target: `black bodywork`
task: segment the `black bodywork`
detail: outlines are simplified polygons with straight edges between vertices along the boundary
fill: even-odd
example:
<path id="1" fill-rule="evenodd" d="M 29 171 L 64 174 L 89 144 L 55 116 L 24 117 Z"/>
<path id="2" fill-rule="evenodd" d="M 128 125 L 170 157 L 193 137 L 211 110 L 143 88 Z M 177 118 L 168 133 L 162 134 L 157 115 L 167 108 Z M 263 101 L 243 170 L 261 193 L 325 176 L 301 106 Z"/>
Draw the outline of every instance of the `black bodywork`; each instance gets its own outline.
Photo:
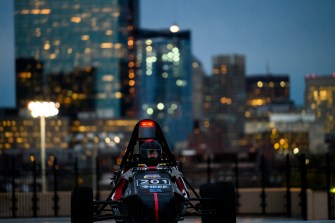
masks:
<path id="1" fill-rule="evenodd" d="M 138 122 L 135 126 L 128 145 L 124 153 L 121 163 L 112 180 L 111 185 L 111 192 L 107 198 L 103 201 L 94 201 L 92 189 L 87 187 L 78 187 L 73 189 L 71 201 L 71 223 L 78 223 L 100 221 L 114 218 L 116 222 L 133 223 L 175 223 L 184 219 L 184 217 L 194 215 L 202 216 L 202 222 L 210 222 L 222 218 L 225 222 L 232 223 L 236 223 L 235 198 L 235 187 L 230 183 L 221 182 L 219 183 L 202 185 L 199 189 L 200 193 L 193 189 L 186 179 L 179 170 L 177 161 L 171 152 L 159 124 L 152 120 L 146 119 Z M 138 152 L 139 141 L 145 139 L 155 139 L 162 147 L 162 153 L 160 158 L 156 160 L 143 160 Z"/>

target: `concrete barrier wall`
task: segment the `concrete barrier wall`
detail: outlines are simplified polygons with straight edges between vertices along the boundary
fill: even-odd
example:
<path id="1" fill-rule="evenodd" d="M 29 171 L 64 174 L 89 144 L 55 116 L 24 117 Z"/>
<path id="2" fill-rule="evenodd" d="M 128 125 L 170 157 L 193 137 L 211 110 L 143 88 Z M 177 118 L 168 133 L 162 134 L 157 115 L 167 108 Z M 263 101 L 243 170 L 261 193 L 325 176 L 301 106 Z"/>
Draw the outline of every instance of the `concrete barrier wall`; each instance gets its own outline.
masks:
<path id="1" fill-rule="evenodd" d="M 308 209 L 307 214 L 308 220 L 327 220 L 328 218 L 327 199 L 327 193 L 325 192 L 308 190 L 307 193 L 307 207 Z M 334 205 L 334 200 L 333 203 Z"/>
<path id="2" fill-rule="evenodd" d="M 238 214 L 262 214 L 262 208 L 261 203 L 262 201 L 261 196 L 261 192 L 262 192 L 261 188 L 245 188 L 243 189 L 239 189 L 239 203 L 240 205 L 238 209 Z M 266 207 L 265 205 L 265 210 L 266 214 L 273 215 L 286 215 L 287 211 L 286 204 L 286 188 L 266 188 L 265 191 L 266 196 L 265 201 Z M 291 211 L 292 217 L 301 217 L 300 198 L 299 194 L 301 189 L 291 188 Z"/>
<path id="3" fill-rule="evenodd" d="M 238 213 L 243 214 L 258 215 L 262 214 L 261 197 L 261 188 L 244 188 L 239 190 L 239 204 Z M 328 217 L 327 202 L 327 197 L 326 192 L 307 190 L 307 206 L 308 220 L 326 220 Z M 286 216 L 286 201 L 285 197 L 286 193 L 286 188 L 265 188 L 266 198 L 266 205 L 265 210 L 267 215 L 279 215 Z M 16 192 L 17 205 L 16 203 L 17 208 L 16 217 L 33 217 L 32 204 L 32 199 L 33 193 L 29 192 Z M 48 192 L 44 194 L 40 193 L 37 194 L 39 200 L 38 203 L 38 207 L 37 216 L 54 216 L 55 214 L 54 209 L 53 192 Z M 71 206 L 70 207 L 71 199 L 71 192 L 67 191 L 65 192 L 58 192 L 59 202 L 58 216 L 70 216 Z M 12 210 L 11 193 L 0 193 L 0 218 L 8 218 L 12 217 Z M 300 218 L 301 216 L 300 195 L 299 197 L 300 189 L 296 188 L 291 188 L 291 213 L 293 218 Z M 110 191 L 101 191 L 100 196 L 101 200 L 106 199 Z"/>

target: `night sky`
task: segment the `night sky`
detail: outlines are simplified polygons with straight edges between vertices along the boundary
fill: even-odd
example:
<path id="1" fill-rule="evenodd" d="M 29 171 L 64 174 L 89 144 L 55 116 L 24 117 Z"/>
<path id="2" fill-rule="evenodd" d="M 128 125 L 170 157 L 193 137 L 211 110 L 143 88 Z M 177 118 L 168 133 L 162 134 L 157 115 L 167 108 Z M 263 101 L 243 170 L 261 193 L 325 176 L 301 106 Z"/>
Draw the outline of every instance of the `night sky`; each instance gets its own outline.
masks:
<path id="1" fill-rule="evenodd" d="M 304 78 L 306 74 L 331 74 L 335 72 L 335 0 L 200 0 L 141 0 L 140 6 L 141 28 L 166 29 L 173 23 L 177 23 L 182 30 L 190 30 L 192 34 L 192 48 L 193 54 L 203 65 L 206 72 L 210 74 L 212 57 L 221 54 L 240 54 L 245 56 L 247 62 L 246 71 L 247 75 L 258 74 L 264 74 L 268 71 L 273 74 L 289 74 L 291 83 L 291 98 L 299 105 L 303 105 L 304 93 Z M 0 0 L 0 47 L 1 51 L 0 58 L 0 107 L 15 106 L 14 67 L 14 43 L 13 0 Z"/>

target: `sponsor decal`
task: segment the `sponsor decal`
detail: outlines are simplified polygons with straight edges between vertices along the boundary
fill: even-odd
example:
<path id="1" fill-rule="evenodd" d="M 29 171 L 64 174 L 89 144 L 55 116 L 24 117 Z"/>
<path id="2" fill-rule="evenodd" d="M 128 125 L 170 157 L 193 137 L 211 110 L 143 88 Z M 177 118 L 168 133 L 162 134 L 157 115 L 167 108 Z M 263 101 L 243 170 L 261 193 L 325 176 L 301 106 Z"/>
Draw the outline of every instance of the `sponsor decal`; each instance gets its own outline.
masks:
<path id="1" fill-rule="evenodd" d="M 160 178 L 162 177 L 158 174 L 152 174 L 148 175 L 146 175 L 145 174 L 144 179 L 153 179 Z"/>

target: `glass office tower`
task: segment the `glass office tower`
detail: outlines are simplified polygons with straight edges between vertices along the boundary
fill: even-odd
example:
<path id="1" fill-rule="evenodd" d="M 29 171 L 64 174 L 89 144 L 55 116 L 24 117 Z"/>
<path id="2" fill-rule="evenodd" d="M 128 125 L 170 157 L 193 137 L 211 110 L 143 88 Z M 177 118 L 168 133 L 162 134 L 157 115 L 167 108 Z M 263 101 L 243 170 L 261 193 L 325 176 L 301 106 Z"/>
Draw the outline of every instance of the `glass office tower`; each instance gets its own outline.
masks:
<path id="1" fill-rule="evenodd" d="M 174 146 L 178 142 L 186 140 L 188 135 L 192 132 L 193 119 L 192 108 L 192 61 L 190 32 L 188 31 L 173 33 L 167 30 L 158 31 L 148 30 L 140 30 L 135 34 L 137 55 L 136 56 L 136 86 L 135 84 L 136 95 L 137 115 L 142 118 L 145 117 L 153 118 L 161 124 L 167 136 L 169 142 Z"/>
<path id="2" fill-rule="evenodd" d="M 102 117 L 116 117 L 121 115 L 121 104 L 127 97 L 121 90 L 128 86 L 123 86 L 122 83 L 127 83 L 129 68 L 129 53 L 132 49 L 131 34 L 137 25 L 138 19 L 138 0 L 64 0 L 15 0 L 15 48 L 16 58 L 32 58 L 42 62 L 44 66 L 44 75 L 55 73 L 67 73 L 77 69 L 83 69 L 86 67 L 92 67 L 97 70 L 96 77 L 96 87 L 97 91 L 94 106 L 95 111 Z"/>

